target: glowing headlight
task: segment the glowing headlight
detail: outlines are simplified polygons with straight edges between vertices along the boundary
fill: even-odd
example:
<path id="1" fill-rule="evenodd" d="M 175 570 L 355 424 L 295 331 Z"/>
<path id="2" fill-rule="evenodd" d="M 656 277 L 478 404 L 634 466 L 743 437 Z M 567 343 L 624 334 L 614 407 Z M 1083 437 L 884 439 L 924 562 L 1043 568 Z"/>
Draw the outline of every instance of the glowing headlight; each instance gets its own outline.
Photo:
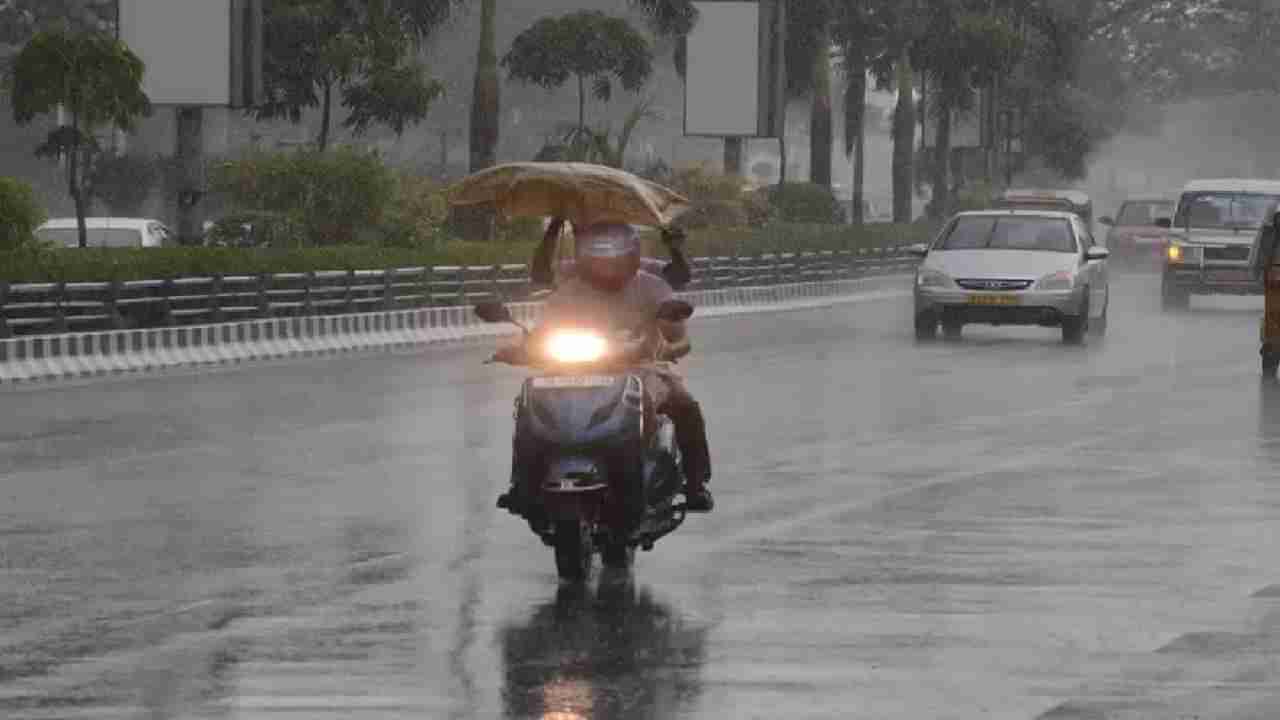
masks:
<path id="1" fill-rule="evenodd" d="M 949 276 L 941 272 L 934 270 L 921 270 L 917 277 L 917 285 L 922 288 L 947 288 L 953 286 L 953 281 Z"/>
<path id="2" fill-rule="evenodd" d="M 1166 251 L 1166 256 L 1170 264 L 1182 263 L 1196 263 L 1200 262 L 1202 252 L 1202 248 L 1195 246 L 1182 245 L 1174 243 L 1169 245 Z"/>
<path id="3" fill-rule="evenodd" d="M 553 360 L 563 363 L 587 363 L 599 360 L 605 355 L 607 348 L 607 342 L 603 337 L 595 333 L 576 331 L 563 331 L 552 334 L 546 342 L 545 349 L 547 353 Z"/>
<path id="4" fill-rule="evenodd" d="M 1075 274 L 1069 271 L 1061 271 L 1046 276 L 1040 279 L 1036 285 L 1036 289 L 1044 291 L 1059 291 L 1070 290 L 1074 288 L 1075 280 Z"/>

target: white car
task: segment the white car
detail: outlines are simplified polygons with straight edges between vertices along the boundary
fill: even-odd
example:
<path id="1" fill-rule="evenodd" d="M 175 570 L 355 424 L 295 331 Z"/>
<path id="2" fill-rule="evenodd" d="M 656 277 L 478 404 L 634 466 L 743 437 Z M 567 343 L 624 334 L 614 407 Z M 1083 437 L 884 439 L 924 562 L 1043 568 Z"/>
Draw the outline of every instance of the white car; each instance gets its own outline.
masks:
<path id="1" fill-rule="evenodd" d="M 1100 336 L 1106 332 L 1109 299 L 1108 250 L 1096 243 L 1085 222 L 1073 212 L 1010 210 L 989 210 L 959 213 L 951 219 L 930 246 L 915 245 L 911 252 L 924 259 L 917 272 L 914 294 L 916 338 L 923 340 L 935 337 L 939 323 L 948 337 L 957 338 L 966 324 L 1060 326 L 1064 343 L 1079 344 L 1088 332 Z"/>
<path id="2" fill-rule="evenodd" d="M 162 222 L 152 219 L 106 217 L 89 217 L 85 219 L 87 230 L 87 242 L 89 247 L 134 248 L 149 248 L 166 246 L 173 243 L 174 234 Z M 54 218 L 40 226 L 35 233 L 38 239 L 66 248 L 79 248 L 79 236 L 77 218 Z"/>

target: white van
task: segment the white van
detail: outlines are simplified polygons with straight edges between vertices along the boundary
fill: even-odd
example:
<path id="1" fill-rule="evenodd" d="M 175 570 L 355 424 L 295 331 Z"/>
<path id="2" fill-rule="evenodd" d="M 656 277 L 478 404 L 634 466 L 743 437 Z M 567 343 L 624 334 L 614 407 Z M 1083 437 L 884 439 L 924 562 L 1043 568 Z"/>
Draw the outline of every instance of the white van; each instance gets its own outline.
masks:
<path id="1" fill-rule="evenodd" d="M 89 247 L 134 248 L 146 248 L 159 247 L 173 244 L 174 235 L 162 222 L 152 219 L 103 217 L 90 217 L 85 219 L 87 230 L 87 242 Z M 79 238 L 77 218 L 53 218 L 36 229 L 36 239 L 51 242 L 61 247 L 79 248 Z"/>
<path id="2" fill-rule="evenodd" d="M 1250 258 L 1255 239 L 1270 211 L 1280 200 L 1280 181 L 1257 179 L 1207 179 L 1193 181 L 1185 186 L 1171 222 L 1161 222 L 1169 234 L 1162 285 L 1162 302 L 1164 309 L 1185 309 L 1192 294 L 1256 295 L 1262 293 L 1263 288 L 1251 272 Z"/>

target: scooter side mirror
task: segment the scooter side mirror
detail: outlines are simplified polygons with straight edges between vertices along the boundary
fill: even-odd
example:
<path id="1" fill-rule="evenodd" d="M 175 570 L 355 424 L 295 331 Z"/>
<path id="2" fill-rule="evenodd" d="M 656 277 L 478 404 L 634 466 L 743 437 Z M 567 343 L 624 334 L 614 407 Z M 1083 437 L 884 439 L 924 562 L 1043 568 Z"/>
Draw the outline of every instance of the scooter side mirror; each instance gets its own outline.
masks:
<path id="1" fill-rule="evenodd" d="M 1172 226 L 1172 220 L 1166 217 L 1162 217 L 1156 219 L 1154 223 L 1155 226 L 1166 229 L 1170 229 Z"/>
<path id="2" fill-rule="evenodd" d="M 477 304 L 474 309 L 477 316 L 488 323 L 501 323 L 508 322 L 513 323 L 514 319 L 506 305 L 496 302 L 485 302 Z"/>
<path id="3" fill-rule="evenodd" d="M 923 258 L 927 256 L 929 252 L 929 248 L 928 245 L 922 243 L 918 243 L 907 246 L 906 251 L 908 254 L 918 258 Z"/>
<path id="4" fill-rule="evenodd" d="M 657 319 L 668 322 L 682 322 L 688 319 L 694 313 L 694 309 L 692 305 L 682 300 L 669 300 L 661 304 L 657 313 Z"/>

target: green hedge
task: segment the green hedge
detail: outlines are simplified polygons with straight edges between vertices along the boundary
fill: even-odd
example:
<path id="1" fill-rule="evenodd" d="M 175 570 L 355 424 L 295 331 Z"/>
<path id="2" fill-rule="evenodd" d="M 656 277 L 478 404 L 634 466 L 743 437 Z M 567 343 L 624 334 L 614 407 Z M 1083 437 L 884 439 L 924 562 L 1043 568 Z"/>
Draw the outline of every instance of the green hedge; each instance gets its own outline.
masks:
<path id="1" fill-rule="evenodd" d="M 34 231 L 45 220 L 45 213 L 40 206 L 30 185 L 18 179 L 9 177 L 0 177 L 0 252 L 8 251 L 32 244 Z"/>
<path id="2" fill-rule="evenodd" d="M 12 282 L 83 282 L 207 276 L 219 273 L 231 275 L 446 265 L 481 265 L 528 262 L 539 238 L 533 237 L 526 241 L 497 243 L 446 242 L 433 249 L 405 249 L 389 247 L 347 246 L 271 249 L 202 248 L 107 249 L 27 249 L 0 253 L 0 279 Z M 716 228 L 690 232 L 686 252 L 692 257 L 711 255 L 753 255 L 763 253 L 853 249 L 896 246 L 927 240 L 931 229 L 924 225 L 886 225 L 850 226 L 774 224 L 763 228 Z M 647 252 L 659 257 L 666 256 L 655 236 L 646 237 Z"/>

